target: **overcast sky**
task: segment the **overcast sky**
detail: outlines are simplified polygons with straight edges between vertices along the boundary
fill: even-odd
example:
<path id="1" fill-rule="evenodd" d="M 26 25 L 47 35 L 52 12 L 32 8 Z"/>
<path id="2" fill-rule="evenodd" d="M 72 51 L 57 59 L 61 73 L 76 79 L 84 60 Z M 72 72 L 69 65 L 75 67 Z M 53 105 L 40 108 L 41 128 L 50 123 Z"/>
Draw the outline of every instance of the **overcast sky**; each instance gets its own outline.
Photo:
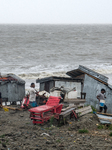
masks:
<path id="1" fill-rule="evenodd" d="M 6 23 L 12 23 L 37 24 L 80 24 L 85 23 L 83 24 L 94 23 L 99 24 L 112 23 L 112 0 L 0 0 L 0 22 L 1 24 Z"/>

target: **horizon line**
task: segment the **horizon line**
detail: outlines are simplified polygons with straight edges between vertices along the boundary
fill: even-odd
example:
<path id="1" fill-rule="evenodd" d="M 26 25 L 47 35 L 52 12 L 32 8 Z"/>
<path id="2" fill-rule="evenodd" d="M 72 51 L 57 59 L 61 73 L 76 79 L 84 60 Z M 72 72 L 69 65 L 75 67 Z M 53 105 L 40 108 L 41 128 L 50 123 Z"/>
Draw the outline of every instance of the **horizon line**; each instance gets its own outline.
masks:
<path id="1" fill-rule="evenodd" d="M 112 23 L 0 23 L 0 25 L 112 25 Z"/>

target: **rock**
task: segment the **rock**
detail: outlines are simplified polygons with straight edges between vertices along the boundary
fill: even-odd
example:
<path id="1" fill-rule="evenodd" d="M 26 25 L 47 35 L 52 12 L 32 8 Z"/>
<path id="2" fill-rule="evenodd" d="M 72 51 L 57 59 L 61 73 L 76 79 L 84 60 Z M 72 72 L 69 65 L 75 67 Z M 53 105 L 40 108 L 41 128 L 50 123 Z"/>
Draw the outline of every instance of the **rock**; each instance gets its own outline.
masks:
<path id="1" fill-rule="evenodd" d="M 64 145 L 60 144 L 61 145 L 57 145 L 60 147 L 64 147 Z"/>
<path id="2" fill-rule="evenodd" d="M 24 117 L 24 115 L 22 114 L 20 114 L 20 117 Z"/>
<path id="3" fill-rule="evenodd" d="M 77 137 L 77 141 L 80 141 L 79 137 L 78 139 Z"/>
<path id="4" fill-rule="evenodd" d="M 0 144 L 0 150 L 2 148 L 2 144 Z"/>
<path id="5" fill-rule="evenodd" d="M 56 145 L 51 146 L 54 147 L 56 148 Z"/>
<path id="6" fill-rule="evenodd" d="M 5 136 L 10 136 L 14 135 L 10 132 L 8 133 L 6 133 Z"/>
<path id="7" fill-rule="evenodd" d="M 53 144 L 53 142 L 49 140 L 48 141 L 47 139 L 46 144 Z"/>
<path id="8" fill-rule="evenodd" d="M 3 148 L 4 147 L 8 147 L 6 145 L 6 143 L 2 143 Z"/>

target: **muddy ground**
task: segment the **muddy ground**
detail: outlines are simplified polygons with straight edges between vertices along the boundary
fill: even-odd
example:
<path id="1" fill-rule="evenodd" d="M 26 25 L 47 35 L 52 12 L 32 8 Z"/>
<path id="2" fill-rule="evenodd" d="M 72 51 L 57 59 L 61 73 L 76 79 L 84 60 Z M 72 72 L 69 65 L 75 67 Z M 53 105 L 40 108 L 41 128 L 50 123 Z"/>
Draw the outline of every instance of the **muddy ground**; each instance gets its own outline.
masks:
<path id="1" fill-rule="evenodd" d="M 98 125 L 100 125 L 100 124 L 95 114 L 90 113 L 84 116 L 80 117 L 77 121 L 73 118 L 72 120 L 67 120 L 68 123 L 59 127 L 57 124 L 56 119 L 53 124 L 52 126 L 53 121 L 49 121 L 47 124 L 43 125 L 33 125 L 31 119 L 30 121 L 29 114 L 31 114 L 27 111 L 16 111 L 10 110 L 6 113 L 1 107 L 0 112 L 0 150 L 92 150 L 111 150 L 112 148 L 112 137 L 110 136 L 109 135 L 111 131 L 108 126 L 99 126 L 99 128 L 104 128 L 102 129 L 98 129 Z M 88 130 L 88 133 L 79 133 L 79 129 L 84 129 Z"/>

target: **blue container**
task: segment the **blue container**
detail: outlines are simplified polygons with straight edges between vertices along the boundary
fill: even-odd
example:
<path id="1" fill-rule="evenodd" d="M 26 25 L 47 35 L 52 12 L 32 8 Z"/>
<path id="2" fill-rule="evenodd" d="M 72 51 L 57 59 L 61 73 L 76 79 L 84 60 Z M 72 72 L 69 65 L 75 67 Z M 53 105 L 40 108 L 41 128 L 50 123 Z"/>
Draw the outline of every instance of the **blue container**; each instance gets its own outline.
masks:
<path id="1" fill-rule="evenodd" d="M 100 107 L 104 107 L 105 103 L 105 100 L 100 100 Z"/>
<path id="2" fill-rule="evenodd" d="M 100 107 L 104 107 L 104 103 L 100 103 Z"/>

